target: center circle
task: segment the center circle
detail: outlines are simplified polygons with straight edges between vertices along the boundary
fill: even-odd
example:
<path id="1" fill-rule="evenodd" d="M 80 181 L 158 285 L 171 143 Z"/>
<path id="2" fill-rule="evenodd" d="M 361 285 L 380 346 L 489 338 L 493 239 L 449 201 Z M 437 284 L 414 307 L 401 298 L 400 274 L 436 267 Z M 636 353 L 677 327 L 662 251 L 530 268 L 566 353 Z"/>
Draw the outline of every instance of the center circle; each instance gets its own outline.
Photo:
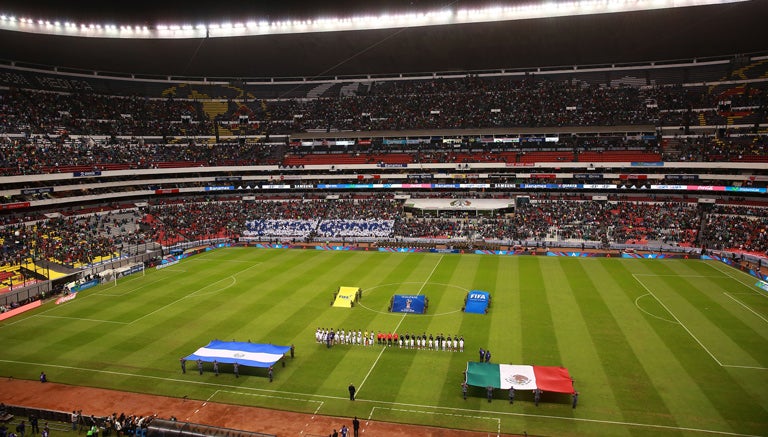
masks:
<path id="1" fill-rule="evenodd" d="M 421 282 L 397 282 L 393 283 L 383 284 L 362 290 L 366 293 L 382 288 L 410 284 L 419 284 L 422 288 L 433 285 L 436 286 L 442 286 L 448 288 L 454 288 L 460 290 L 465 293 L 471 291 L 466 288 L 451 284 L 436 283 L 428 282 L 427 283 Z M 408 313 L 395 313 L 387 311 L 382 311 L 376 310 L 365 305 L 357 301 L 356 305 L 364 308 L 369 311 L 381 314 L 394 315 L 408 315 Z M 428 316 L 430 317 L 447 315 L 461 312 L 461 308 L 456 310 L 441 313 L 429 314 L 419 314 L 419 316 Z"/>

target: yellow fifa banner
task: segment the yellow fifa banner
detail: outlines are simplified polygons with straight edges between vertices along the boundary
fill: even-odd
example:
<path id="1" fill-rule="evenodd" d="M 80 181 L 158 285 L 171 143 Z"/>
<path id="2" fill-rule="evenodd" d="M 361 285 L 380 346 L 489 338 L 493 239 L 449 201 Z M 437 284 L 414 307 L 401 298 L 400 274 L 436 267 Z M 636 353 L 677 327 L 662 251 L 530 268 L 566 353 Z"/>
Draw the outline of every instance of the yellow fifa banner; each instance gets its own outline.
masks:
<path id="1" fill-rule="evenodd" d="M 335 300 L 333 304 L 334 307 L 339 307 L 352 308 L 352 303 L 356 300 L 356 296 L 360 288 L 358 287 L 347 287 L 344 286 L 340 287 Z"/>

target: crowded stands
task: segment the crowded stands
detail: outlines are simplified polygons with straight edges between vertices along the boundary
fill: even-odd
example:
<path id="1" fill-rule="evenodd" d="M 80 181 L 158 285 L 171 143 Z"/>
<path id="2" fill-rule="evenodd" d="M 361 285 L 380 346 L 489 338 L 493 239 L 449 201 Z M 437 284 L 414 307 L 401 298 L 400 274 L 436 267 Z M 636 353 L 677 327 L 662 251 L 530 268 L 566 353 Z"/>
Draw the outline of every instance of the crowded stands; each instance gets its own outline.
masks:
<path id="1" fill-rule="evenodd" d="M 766 213 L 761 202 L 750 204 L 746 199 L 721 197 L 709 210 L 682 196 L 630 198 L 619 195 L 595 201 L 590 196 L 550 198 L 532 192 L 534 202 L 473 214 L 460 210 L 419 211 L 402 200 L 410 196 L 515 198 L 508 190 L 461 192 L 434 190 L 398 196 L 371 191 L 353 195 L 343 191 L 328 196 L 284 188 L 360 182 L 364 179 L 384 179 L 417 183 L 439 177 L 474 182 L 484 178 L 503 185 L 524 182 L 599 182 L 594 186 L 644 187 L 649 175 L 662 182 L 690 180 L 737 187 L 766 186 L 765 171 L 758 164 L 768 162 L 766 98 L 768 61 L 756 60 L 736 77 L 718 69 L 707 73 L 710 84 L 685 83 L 688 73 L 665 80 L 652 71 L 607 82 L 588 75 L 536 75 L 372 80 L 348 93 L 330 92 L 312 99 L 300 94 L 312 86 L 290 93 L 265 92 L 263 98 L 213 100 L 191 88 L 186 97 L 153 84 L 151 95 L 130 92 L 130 83 L 111 96 L 118 83 L 100 87 L 98 78 L 82 79 L 94 85 L 65 91 L 31 89 L 31 79 L 0 91 L 0 178 L 7 177 L 8 188 L 0 199 L 0 280 L 4 287 L 26 283 L 42 261 L 76 268 L 127 256 L 140 244 L 172 245 L 202 240 L 246 238 L 250 241 L 371 241 L 396 242 L 420 240 L 487 242 L 511 245 L 589 243 L 592 247 L 618 245 L 694 246 L 764 254 L 768 248 Z M 247 186 L 247 176 L 257 188 L 254 196 L 193 194 L 218 183 Z M 740 171 L 725 165 L 716 170 L 665 169 L 666 163 L 738 163 Z M 284 182 L 294 180 L 268 197 L 257 191 L 260 182 Z M 542 134 L 501 134 L 527 128 L 553 128 Z M 572 176 L 558 176 L 562 164 L 568 164 Z M 472 129 L 480 133 L 450 135 L 456 129 Z M 461 174 L 442 174 L 445 163 Z M 86 179 L 63 181 L 66 173 Z M 613 180 L 600 181 L 611 170 Z M 89 204 L 109 204 L 101 210 Z"/>

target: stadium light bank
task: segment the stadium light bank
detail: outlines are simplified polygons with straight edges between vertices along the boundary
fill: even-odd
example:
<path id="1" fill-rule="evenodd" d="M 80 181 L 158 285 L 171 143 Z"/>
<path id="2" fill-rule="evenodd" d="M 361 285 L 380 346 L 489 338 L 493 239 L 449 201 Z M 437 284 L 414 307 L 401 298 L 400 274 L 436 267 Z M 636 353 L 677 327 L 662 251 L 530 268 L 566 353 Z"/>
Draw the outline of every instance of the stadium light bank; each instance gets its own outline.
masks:
<path id="1" fill-rule="evenodd" d="M 476 9 L 450 8 L 429 11 L 408 13 L 319 18 L 315 19 L 272 21 L 249 19 L 239 22 L 167 24 L 157 24 L 153 26 L 97 23 L 80 23 L 69 21 L 20 17 L 6 13 L 0 14 L 0 30 L 67 36 L 109 38 L 176 39 L 247 36 L 365 30 L 492 22 L 580 15 L 614 13 L 744 2 L 749 0 L 582 0 L 558 2 L 550 1 L 516 5 L 502 5 Z"/>

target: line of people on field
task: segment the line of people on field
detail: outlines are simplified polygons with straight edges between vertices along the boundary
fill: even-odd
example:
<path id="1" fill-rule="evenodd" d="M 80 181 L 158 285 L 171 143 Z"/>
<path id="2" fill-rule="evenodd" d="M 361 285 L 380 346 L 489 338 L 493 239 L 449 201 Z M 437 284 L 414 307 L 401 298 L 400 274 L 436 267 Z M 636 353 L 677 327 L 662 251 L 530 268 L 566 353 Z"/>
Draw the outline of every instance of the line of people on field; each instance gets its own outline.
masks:
<path id="1" fill-rule="evenodd" d="M 329 348 L 334 345 L 343 344 L 370 346 L 374 345 L 387 346 L 396 346 L 400 348 L 451 351 L 464 352 L 464 336 L 457 335 L 429 334 L 404 334 L 357 330 L 353 330 L 317 328 L 315 335 L 316 343 L 324 344 Z"/>

